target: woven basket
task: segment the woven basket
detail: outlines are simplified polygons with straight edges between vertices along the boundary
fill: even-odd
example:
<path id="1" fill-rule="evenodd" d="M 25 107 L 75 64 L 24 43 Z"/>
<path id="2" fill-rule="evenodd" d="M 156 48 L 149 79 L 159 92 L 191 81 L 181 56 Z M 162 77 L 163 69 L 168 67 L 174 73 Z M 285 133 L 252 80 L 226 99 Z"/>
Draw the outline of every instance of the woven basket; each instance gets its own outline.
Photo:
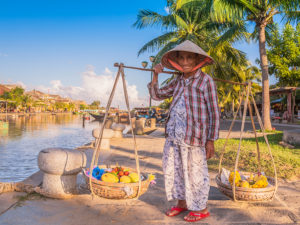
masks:
<path id="1" fill-rule="evenodd" d="M 269 201 L 273 199 L 275 192 L 275 182 L 273 178 L 268 177 L 268 186 L 264 188 L 251 188 L 235 187 L 235 192 L 236 200 L 243 201 Z M 230 185 L 225 184 L 221 182 L 220 175 L 216 175 L 216 182 L 218 186 L 218 189 L 224 194 L 230 198 L 233 199 L 233 193 L 232 186 Z M 248 175 L 250 173 L 244 172 L 243 173 L 244 175 Z"/>
<path id="2" fill-rule="evenodd" d="M 139 182 L 133 183 L 113 183 L 101 181 L 93 178 L 91 181 L 92 183 L 93 192 L 98 196 L 103 198 L 112 199 L 131 199 L 137 197 L 139 186 Z M 139 195 L 139 196 L 143 194 L 147 191 L 149 184 L 149 179 L 148 179 L 141 181 L 141 189 Z M 89 180 L 89 176 L 86 175 L 85 170 L 83 172 L 85 180 L 87 184 L 89 189 L 90 189 Z M 135 172 L 135 170 L 128 168 L 130 171 Z"/>

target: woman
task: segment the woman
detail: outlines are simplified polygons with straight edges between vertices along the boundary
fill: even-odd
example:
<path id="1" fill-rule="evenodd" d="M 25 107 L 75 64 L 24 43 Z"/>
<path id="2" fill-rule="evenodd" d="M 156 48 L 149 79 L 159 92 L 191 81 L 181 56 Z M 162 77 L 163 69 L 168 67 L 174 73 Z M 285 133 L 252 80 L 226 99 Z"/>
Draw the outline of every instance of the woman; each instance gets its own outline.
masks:
<path id="1" fill-rule="evenodd" d="M 190 222 L 195 222 L 210 215 L 207 209 L 207 202 L 210 185 L 207 164 L 206 160 L 212 157 L 214 153 L 214 141 L 218 139 L 219 127 L 219 112 L 216 88 L 213 79 L 208 75 L 201 71 L 201 67 L 208 65 L 213 63 L 213 59 L 209 56 L 198 46 L 190 41 L 185 41 L 162 56 L 161 64 L 154 66 L 154 74 L 152 82 L 148 84 L 149 93 L 154 100 L 162 100 L 168 98 L 173 97 L 166 126 L 166 140 L 163 153 L 163 167 L 165 182 L 166 195 L 168 200 L 177 200 L 177 205 L 166 212 L 166 216 L 175 216 L 189 209 L 190 213 L 183 219 Z M 163 67 L 174 70 L 179 70 L 183 74 L 176 77 L 164 87 L 158 88 L 158 74 L 163 71 Z"/>

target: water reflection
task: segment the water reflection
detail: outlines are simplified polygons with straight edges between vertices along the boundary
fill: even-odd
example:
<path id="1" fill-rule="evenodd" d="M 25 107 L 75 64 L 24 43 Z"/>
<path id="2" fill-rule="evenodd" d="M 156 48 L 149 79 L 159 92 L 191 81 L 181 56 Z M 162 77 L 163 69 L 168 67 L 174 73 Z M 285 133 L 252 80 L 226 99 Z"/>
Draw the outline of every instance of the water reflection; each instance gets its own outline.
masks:
<path id="1" fill-rule="evenodd" d="M 75 148 L 93 140 L 91 133 L 93 128 L 99 126 L 98 122 L 85 121 L 85 126 L 83 127 L 82 119 L 79 115 L 65 114 L 57 114 L 55 115 L 43 114 L 17 117 L 10 116 L 8 117 L 9 125 L 9 129 L 0 129 L 0 181 L 19 181 L 27 177 L 38 170 L 37 161 L 37 156 L 40 150 L 45 148 L 54 147 Z"/>

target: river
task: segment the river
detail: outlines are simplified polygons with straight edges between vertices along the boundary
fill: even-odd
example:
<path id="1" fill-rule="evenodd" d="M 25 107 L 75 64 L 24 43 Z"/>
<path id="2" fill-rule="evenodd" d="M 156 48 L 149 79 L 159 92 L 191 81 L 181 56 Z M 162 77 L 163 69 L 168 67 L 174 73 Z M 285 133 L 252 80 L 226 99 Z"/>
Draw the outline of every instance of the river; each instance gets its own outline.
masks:
<path id="1" fill-rule="evenodd" d="M 99 127 L 99 122 L 86 120 L 84 127 L 81 116 L 69 114 L 58 114 L 54 115 L 48 114 L 34 114 L 36 115 L 8 116 L 9 125 L 9 129 L 0 129 L 0 182 L 14 182 L 21 181 L 37 171 L 38 171 L 37 158 L 38 154 L 42 149 L 55 147 L 74 148 L 81 146 L 93 140 L 92 133 L 93 128 Z M 6 119 L 2 115 L 0 119 Z"/>

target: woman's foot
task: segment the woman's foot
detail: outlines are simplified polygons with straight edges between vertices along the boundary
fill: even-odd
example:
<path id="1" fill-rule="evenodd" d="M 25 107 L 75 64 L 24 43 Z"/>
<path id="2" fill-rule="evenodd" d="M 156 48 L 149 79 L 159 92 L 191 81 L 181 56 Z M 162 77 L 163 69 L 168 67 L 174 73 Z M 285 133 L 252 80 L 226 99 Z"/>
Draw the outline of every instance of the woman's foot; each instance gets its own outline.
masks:
<path id="1" fill-rule="evenodd" d="M 175 216 L 181 213 L 182 212 L 187 211 L 186 201 L 184 200 L 178 200 L 177 206 L 173 207 L 169 210 L 166 213 L 166 215 L 170 217 Z"/>
<path id="2" fill-rule="evenodd" d="M 190 222 L 195 222 L 207 217 L 210 215 L 207 209 L 206 207 L 206 209 L 198 211 L 191 211 L 188 215 L 184 217 L 184 220 Z"/>

